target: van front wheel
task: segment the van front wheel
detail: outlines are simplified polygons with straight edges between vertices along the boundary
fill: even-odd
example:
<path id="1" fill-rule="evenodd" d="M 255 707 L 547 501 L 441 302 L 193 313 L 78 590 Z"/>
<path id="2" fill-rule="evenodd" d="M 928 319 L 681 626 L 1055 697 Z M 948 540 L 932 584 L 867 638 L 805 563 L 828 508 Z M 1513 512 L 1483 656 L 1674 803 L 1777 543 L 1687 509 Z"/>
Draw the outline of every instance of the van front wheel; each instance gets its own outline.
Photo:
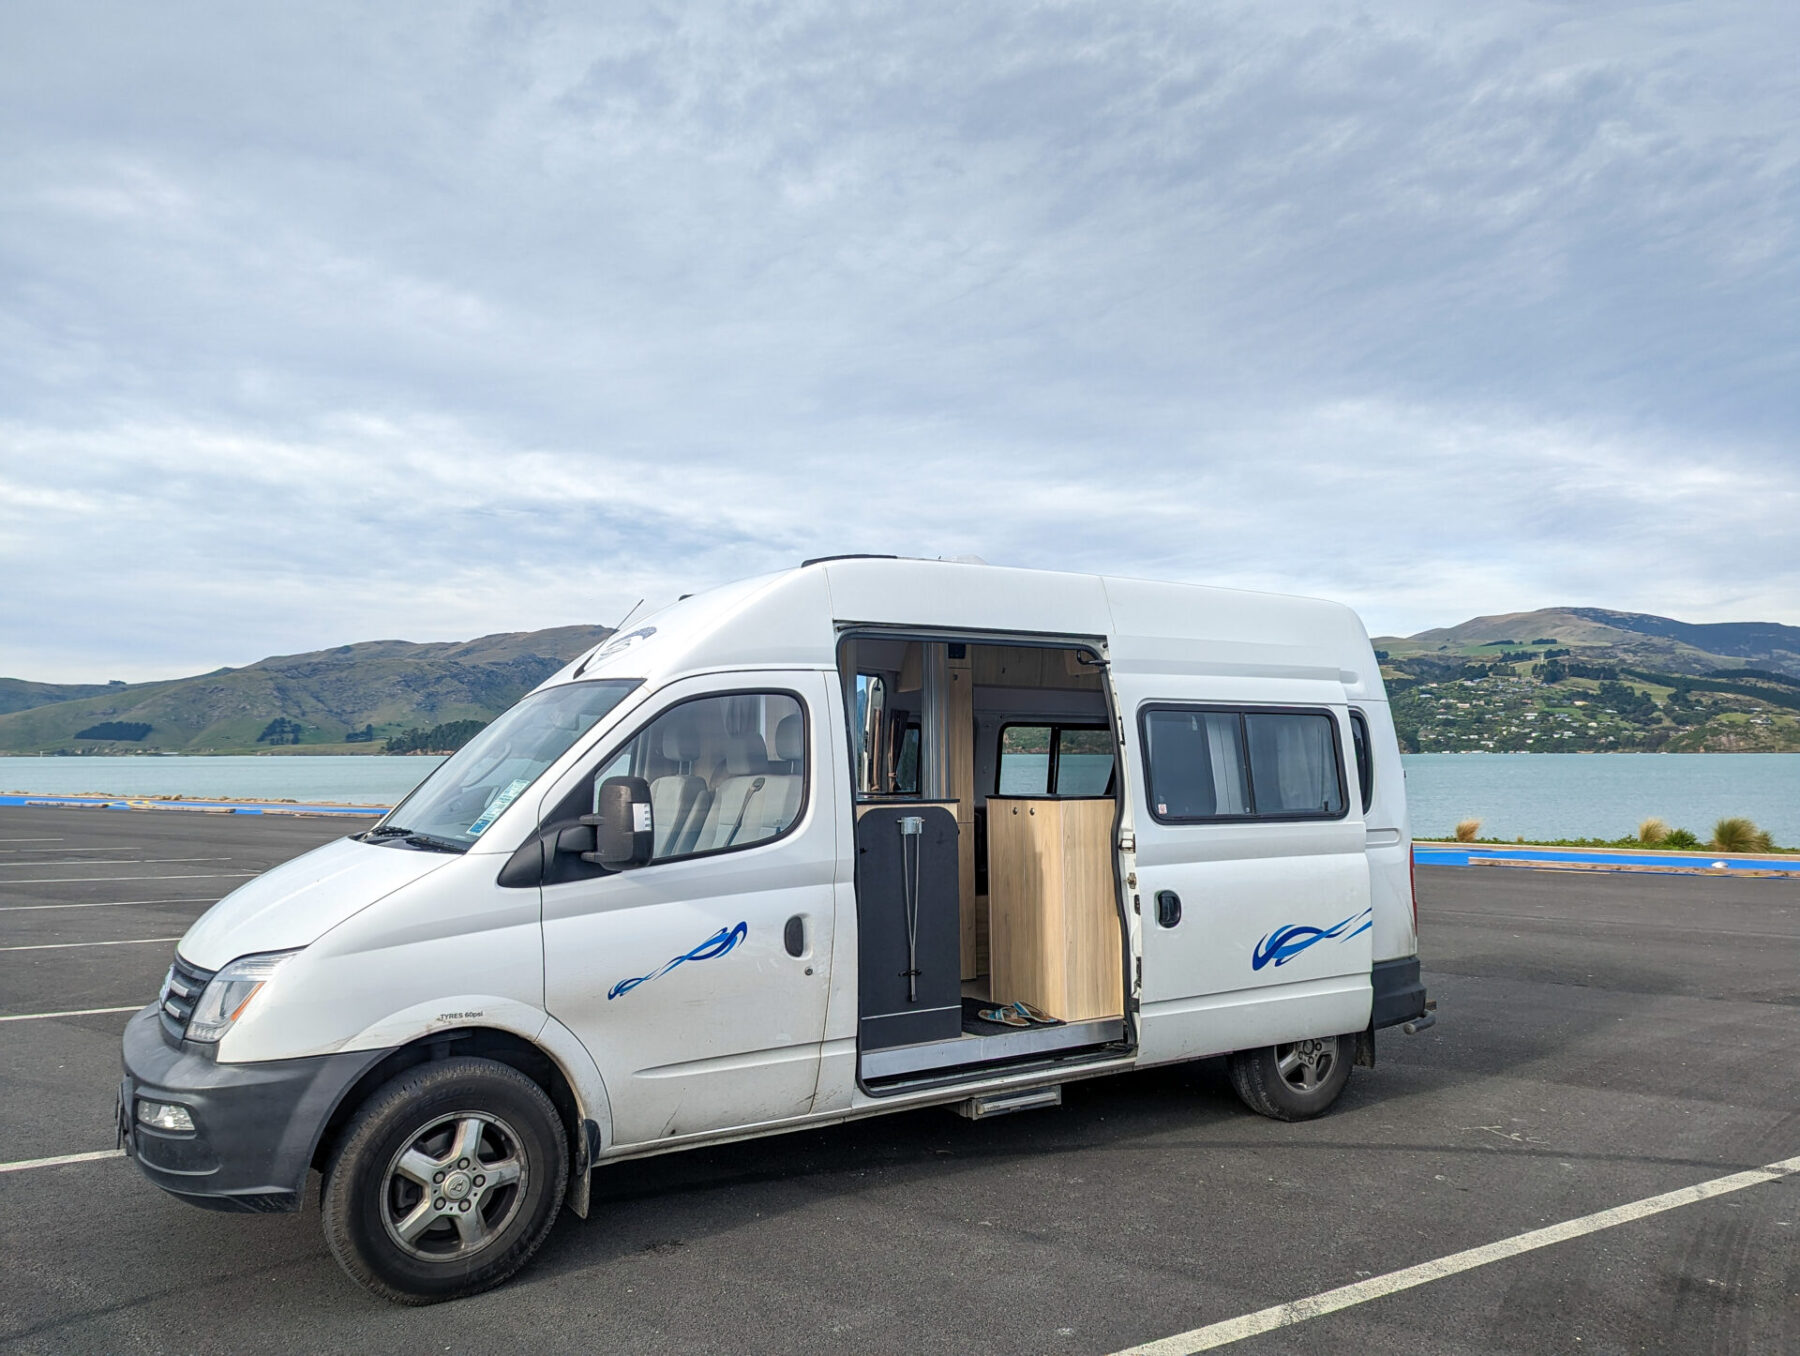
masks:
<path id="1" fill-rule="evenodd" d="M 560 1117 L 542 1089 L 515 1069 L 492 1060 L 465 1058 L 428 1063 L 399 1075 L 372 1094 L 355 1115 L 326 1173 L 322 1207 L 324 1231 L 331 1251 L 348 1274 L 371 1291 L 397 1303 L 424 1304 L 471 1295 L 500 1284 L 529 1261 L 554 1224 L 568 1178 L 567 1140 Z"/>
<path id="2" fill-rule="evenodd" d="M 1228 1062 L 1233 1087 L 1246 1106 L 1260 1114 L 1284 1121 L 1304 1120 L 1323 1114 L 1335 1103 L 1347 1083 L 1354 1054 L 1354 1036 L 1338 1036 L 1312 1039 L 1233 1053 Z"/>

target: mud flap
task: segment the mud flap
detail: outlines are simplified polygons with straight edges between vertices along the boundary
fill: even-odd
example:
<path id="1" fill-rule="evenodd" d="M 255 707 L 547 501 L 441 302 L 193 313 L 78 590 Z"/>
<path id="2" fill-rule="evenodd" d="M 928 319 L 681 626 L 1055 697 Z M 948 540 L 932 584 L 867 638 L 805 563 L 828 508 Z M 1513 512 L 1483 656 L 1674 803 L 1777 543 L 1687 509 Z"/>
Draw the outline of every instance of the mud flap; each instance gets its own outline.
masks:
<path id="1" fill-rule="evenodd" d="M 1356 1036 L 1353 1065 L 1371 1068 L 1376 1066 L 1375 1028 L 1372 1020 L 1370 1026 Z"/>
<path id="2" fill-rule="evenodd" d="M 590 1119 L 582 1121 L 574 1149 L 573 1161 L 565 1197 L 565 1206 L 583 1220 L 588 1217 L 591 1192 L 591 1172 L 600 1147 L 600 1133 L 598 1123 Z"/>

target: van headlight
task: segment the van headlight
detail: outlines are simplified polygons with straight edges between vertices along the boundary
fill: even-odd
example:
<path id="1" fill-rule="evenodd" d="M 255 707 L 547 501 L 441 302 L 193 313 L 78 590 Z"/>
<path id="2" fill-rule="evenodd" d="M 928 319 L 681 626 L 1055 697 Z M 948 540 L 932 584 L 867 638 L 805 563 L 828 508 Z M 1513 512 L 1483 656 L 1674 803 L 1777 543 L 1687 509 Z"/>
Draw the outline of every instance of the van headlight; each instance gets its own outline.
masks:
<path id="1" fill-rule="evenodd" d="M 289 951 L 247 956 L 234 961 L 218 971 L 208 983 L 195 1005 L 185 1033 L 186 1038 L 193 1041 L 212 1042 L 219 1040 L 244 1013 L 277 970 L 299 952 Z"/>

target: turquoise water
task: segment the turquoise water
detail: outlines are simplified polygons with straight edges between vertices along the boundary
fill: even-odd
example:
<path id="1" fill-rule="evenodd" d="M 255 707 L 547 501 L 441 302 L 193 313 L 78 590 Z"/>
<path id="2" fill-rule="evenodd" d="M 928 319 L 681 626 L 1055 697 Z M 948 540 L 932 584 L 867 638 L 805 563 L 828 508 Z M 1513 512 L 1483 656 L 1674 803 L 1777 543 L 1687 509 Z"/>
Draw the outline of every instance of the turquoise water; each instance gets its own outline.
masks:
<path id="1" fill-rule="evenodd" d="M 150 756 L 41 758 L 0 757 L 0 792 L 16 791 L 37 794 L 75 794 L 90 792 L 112 795 L 284 800 L 324 803 L 393 805 L 443 759 L 430 756 Z"/>
<path id="2" fill-rule="evenodd" d="M 1634 831 L 1639 821 L 1652 814 L 1707 838 L 1716 819 L 1729 815 L 1747 815 L 1786 846 L 1800 846 L 1800 754 L 1425 754 L 1405 756 L 1412 826 L 1419 836 L 1449 836 L 1459 819 L 1480 818 L 1483 836 L 1505 838 L 1617 837 Z M 438 762 L 436 757 L 322 756 L 0 758 L 0 790 L 45 794 L 161 795 L 393 805 Z"/>
<path id="3" fill-rule="evenodd" d="M 1519 754 L 1425 754 L 1404 756 L 1412 830 L 1418 837 L 1449 837 L 1459 819 L 1479 818 L 1482 837 L 1551 839 L 1589 837 L 1615 838 L 1633 833 L 1641 820 L 1652 815 L 1708 839 L 1715 821 L 1726 816 L 1748 816 L 1783 846 L 1800 846 L 1800 754 Z"/>

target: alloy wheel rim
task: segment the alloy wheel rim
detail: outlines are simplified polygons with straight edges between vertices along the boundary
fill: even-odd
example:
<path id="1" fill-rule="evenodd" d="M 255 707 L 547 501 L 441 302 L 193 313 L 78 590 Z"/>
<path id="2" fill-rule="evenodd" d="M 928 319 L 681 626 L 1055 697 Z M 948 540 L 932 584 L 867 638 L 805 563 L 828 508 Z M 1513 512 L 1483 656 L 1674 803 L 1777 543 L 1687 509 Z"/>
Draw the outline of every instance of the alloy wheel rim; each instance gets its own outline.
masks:
<path id="1" fill-rule="evenodd" d="M 380 1213 L 388 1236 L 405 1254 L 429 1262 L 461 1261 L 489 1246 L 505 1232 L 520 1210 L 529 1181 L 529 1166 L 518 1134 L 503 1120 L 488 1113 L 470 1110 L 437 1116 L 412 1133 L 394 1154 L 381 1181 Z"/>
<path id="2" fill-rule="evenodd" d="M 1335 1041 L 1312 1039 L 1275 1047 L 1275 1053 L 1278 1070 L 1284 1082 L 1295 1091 L 1306 1093 L 1314 1092 L 1331 1074 L 1337 1058 Z"/>

